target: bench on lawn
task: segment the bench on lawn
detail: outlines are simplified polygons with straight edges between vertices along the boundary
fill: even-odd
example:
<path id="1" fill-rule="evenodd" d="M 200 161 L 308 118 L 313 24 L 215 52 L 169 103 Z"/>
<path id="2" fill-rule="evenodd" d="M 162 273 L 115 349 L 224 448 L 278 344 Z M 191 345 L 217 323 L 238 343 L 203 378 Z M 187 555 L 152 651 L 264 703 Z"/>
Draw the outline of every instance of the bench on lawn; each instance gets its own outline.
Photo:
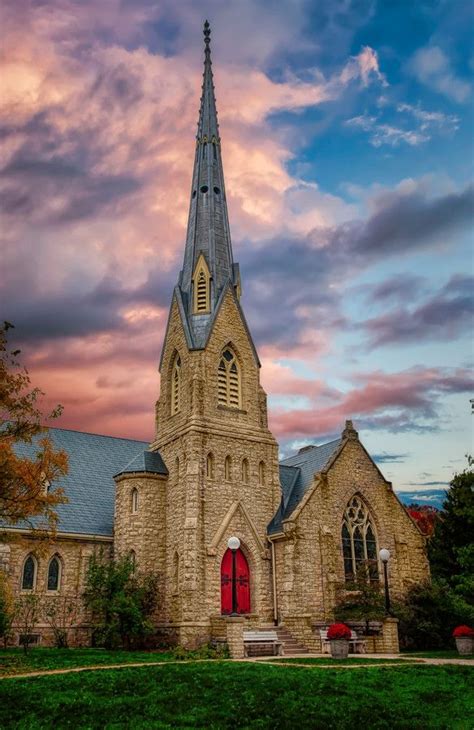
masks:
<path id="1" fill-rule="evenodd" d="M 272 651 L 272 655 L 283 655 L 283 644 L 279 639 L 276 631 L 247 631 L 243 633 L 244 645 L 244 656 L 249 656 L 248 651 L 250 647 L 270 647 Z"/>
<path id="2" fill-rule="evenodd" d="M 366 645 L 364 640 L 358 637 L 355 631 L 351 630 L 351 637 L 349 641 L 349 652 L 359 654 L 366 653 Z M 330 653 L 330 641 L 327 637 L 327 630 L 320 630 L 321 645 L 322 653 Z"/>

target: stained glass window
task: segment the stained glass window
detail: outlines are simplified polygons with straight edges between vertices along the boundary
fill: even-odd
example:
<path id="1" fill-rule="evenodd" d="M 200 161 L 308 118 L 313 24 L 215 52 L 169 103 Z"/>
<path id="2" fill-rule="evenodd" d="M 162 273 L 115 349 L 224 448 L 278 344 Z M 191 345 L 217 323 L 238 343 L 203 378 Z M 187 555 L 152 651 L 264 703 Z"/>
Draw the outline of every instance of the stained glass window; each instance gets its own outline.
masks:
<path id="1" fill-rule="evenodd" d="M 60 563 L 58 558 L 55 555 L 51 560 L 49 564 L 48 570 L 48 574 L 47 591 L 58 591 L 60 583 Z"/>
<path id="2" fill-rule="evenodd" d="M 22 584 L 22 590 L 33 590 L 35 585 L 35 581 L 36 565 L 35 559 L 30 555 L 26 560 L 23 567 Z"/>
<path id="3" fill-rule="evenodd" d="M 341 534 L 345 576 L 346 582 L 353 582 L 361 567 L 365 566 L 369 580 L 374 582 L 378 581 L 377 544 L 368 508 L 360 497 L 356 495 L 350 501 L 345 510 Z"/>

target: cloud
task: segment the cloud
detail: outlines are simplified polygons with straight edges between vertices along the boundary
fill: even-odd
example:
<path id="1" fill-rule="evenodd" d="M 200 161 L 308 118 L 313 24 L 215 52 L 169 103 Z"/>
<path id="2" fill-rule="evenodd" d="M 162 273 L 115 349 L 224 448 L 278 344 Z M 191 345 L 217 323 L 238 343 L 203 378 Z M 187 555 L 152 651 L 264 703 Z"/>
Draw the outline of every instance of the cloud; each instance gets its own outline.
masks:
<path id="1" fill-rule="evenodd" d="M 396 121 L 388 121 L 392 112 L 392 106 L 385 96 L 383 103 L 379 103 L 380 112 L 370 115 L 366 113 L 351 118 L 345 121 L 345 126 L 354 129 L 359 129 L 367 133 L 371 144 L 376 148 L 386 145 L 396 147 L 403 143 L 415 147 L 431 140 L 434 135 L 443 134 L 451 134 L 459 129 L 459 118 L 454 115 L 448 115 L 438 111 L 430 111 L 405 103 L 398 103 L 395 108 L 397 113 Z M 413 121 L 417 123 L 413 128 Z"/>
<path id="2" fill-rule="evenodd" d="M 422 83 L 450 98 L 459 103 L 465 102 L 468 98 L 470 94 L 470 84 L 455 75 L 452 70 L 450 60 L 444 52 L 439 46 L 429 46 L 420 49 L 416 52 L 409 63 L 409 67 L 414 76 Z"/>
<path id="3" fill-rule="evenodd" d="M 434 431 L 440 427 L 437 421 L 443 398 L 449 394 L 471 392 L 474 383 L 471 372 L 465 369 L 430 368 L 417 367 L 396 373 L 371 372 L 352 376 L 353 388 L 345 393 L 341 392 L 332 405 L 321 408 L 314 403 L 314 407 L 287 411 L 273 409 L 270 420 L 272 429 L 278 435 L 291 439 L 306 437 L 310 439 L 322 434 L 340 432 L 345 418 L 352 416 L 361 429 L 383 429 L 393 433 Z"/>
<path id="4" fill-rule="evenodd" d="M 422 304 L 414 308 L 403 307 L 365 321 L 363 327 L 369 337 L 368 346 L 374 348 L 382 345 L 432 341 L 455 340 L 465 332 L 471 332 L 474 318 L 474 277 L 458 275 L 453 277 L 437 294 L 430 297 Z"/>
<path id="5" fill-rule="evenodd" d="M 381 453 L 371 455 L 376 464 L 383 463 L 403 463 L 408 459 L 409 454 L 405 453 L 399 454 L 392 454 L 385 452 Z"/>
<path id="6" fill-rule="evenodd" d="M 397 301 L 405 303 L 408 300 L 418 297 L 420 293 L 426 285 L 426 278 L 408 273 L 400 273 L 374 286 L 368 293 L 368 301 L 374 303 L 384 303 L 388 301 Z"/>

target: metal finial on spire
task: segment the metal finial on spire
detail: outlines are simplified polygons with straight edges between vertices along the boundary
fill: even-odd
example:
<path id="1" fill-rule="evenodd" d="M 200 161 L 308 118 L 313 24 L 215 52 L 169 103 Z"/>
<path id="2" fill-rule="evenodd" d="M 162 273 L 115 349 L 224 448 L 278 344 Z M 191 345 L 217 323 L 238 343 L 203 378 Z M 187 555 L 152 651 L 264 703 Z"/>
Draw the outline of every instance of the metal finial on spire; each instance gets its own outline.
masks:
<path id="1" fill-rule="evenodd" d="M 210 33 L 211 33 L 209 21 L 208 23 L 207 19 L 204 24 L 204 28 L 203 32 L 205 40 L 206 48 L 210 43 Z"/>

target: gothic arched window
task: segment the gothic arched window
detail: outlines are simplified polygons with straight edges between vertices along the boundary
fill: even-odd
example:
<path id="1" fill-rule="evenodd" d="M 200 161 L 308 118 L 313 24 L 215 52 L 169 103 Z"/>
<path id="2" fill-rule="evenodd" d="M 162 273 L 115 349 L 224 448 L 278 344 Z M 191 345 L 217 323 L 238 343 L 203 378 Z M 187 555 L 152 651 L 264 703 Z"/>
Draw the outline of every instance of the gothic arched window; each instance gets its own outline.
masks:
<path id="1" fill-rule="evenodd" d="M 27 590 L 34 590 L 36 582 L 37 566 L 36 560 L 33 555 L 30 554 L 26 559 L 23 566 L 22 577 L 21 589 L 26 591 Z"/>
<path id="2" fill-rule="evenodd" d="M 131 549 L 128 554 L 129 559 L 132 567 L 132 571 L 134 572 L 136 567 L 136 554 L 135 550 Z"/>
<path id="3" fill-rule="evenodd" d="M 51 559 L 48 566 L 47 589 L 49 591 L 59 591 L 60 587 L 62 570 L 61 569 L 61 562 L 58 556 L 54 555 Z"/>
<path id="4" fill-rule="evenodd" d="M 258 470 L 259 476 L 259 484 L 264 486 L 265 482 L 265 465 L 263 461 L 262 460 L 259 464 L 259 472 Z"/>
<path id="5" fill-rule="evenodd" d="M 179 355 L 177 355 L 173 366 L 171 382 L 171 414 L 174 415 L 180 411 L 181 391 L 181 360 Z"/>
<path id="6" fill-rule="evenodd" d="M 350 501 L 345 509 L 342 528 L 342 542 L 345 578 L 346 582 L 353 582 L 359 574 L 361 569 L 365 570 L 370 581 L 378 581 L 377 545 L 375 535 L 368 508 L 361 498 L 355 494 Z"/>
<path id="7" fill-rule="evenodd" d="M 228 346 L 223 353 L 218 368 L 218 404 L 234 408 L 240 408 L 241 400 L 241 385 L 239 368 L 235 354 Z"/>
<path id="8" fill-rule="evenodd" d="M 206 465 L 206 477 L 209 479 L 214 479 L 214 458 L 212 453 L 207 454 Z"/>
<path id="9" fill-rule="evenodd" d="M 249 481 L 249 465 L 248 461 L 245 457 L 242 462 L 242 482 L 247 484 Z"/>

